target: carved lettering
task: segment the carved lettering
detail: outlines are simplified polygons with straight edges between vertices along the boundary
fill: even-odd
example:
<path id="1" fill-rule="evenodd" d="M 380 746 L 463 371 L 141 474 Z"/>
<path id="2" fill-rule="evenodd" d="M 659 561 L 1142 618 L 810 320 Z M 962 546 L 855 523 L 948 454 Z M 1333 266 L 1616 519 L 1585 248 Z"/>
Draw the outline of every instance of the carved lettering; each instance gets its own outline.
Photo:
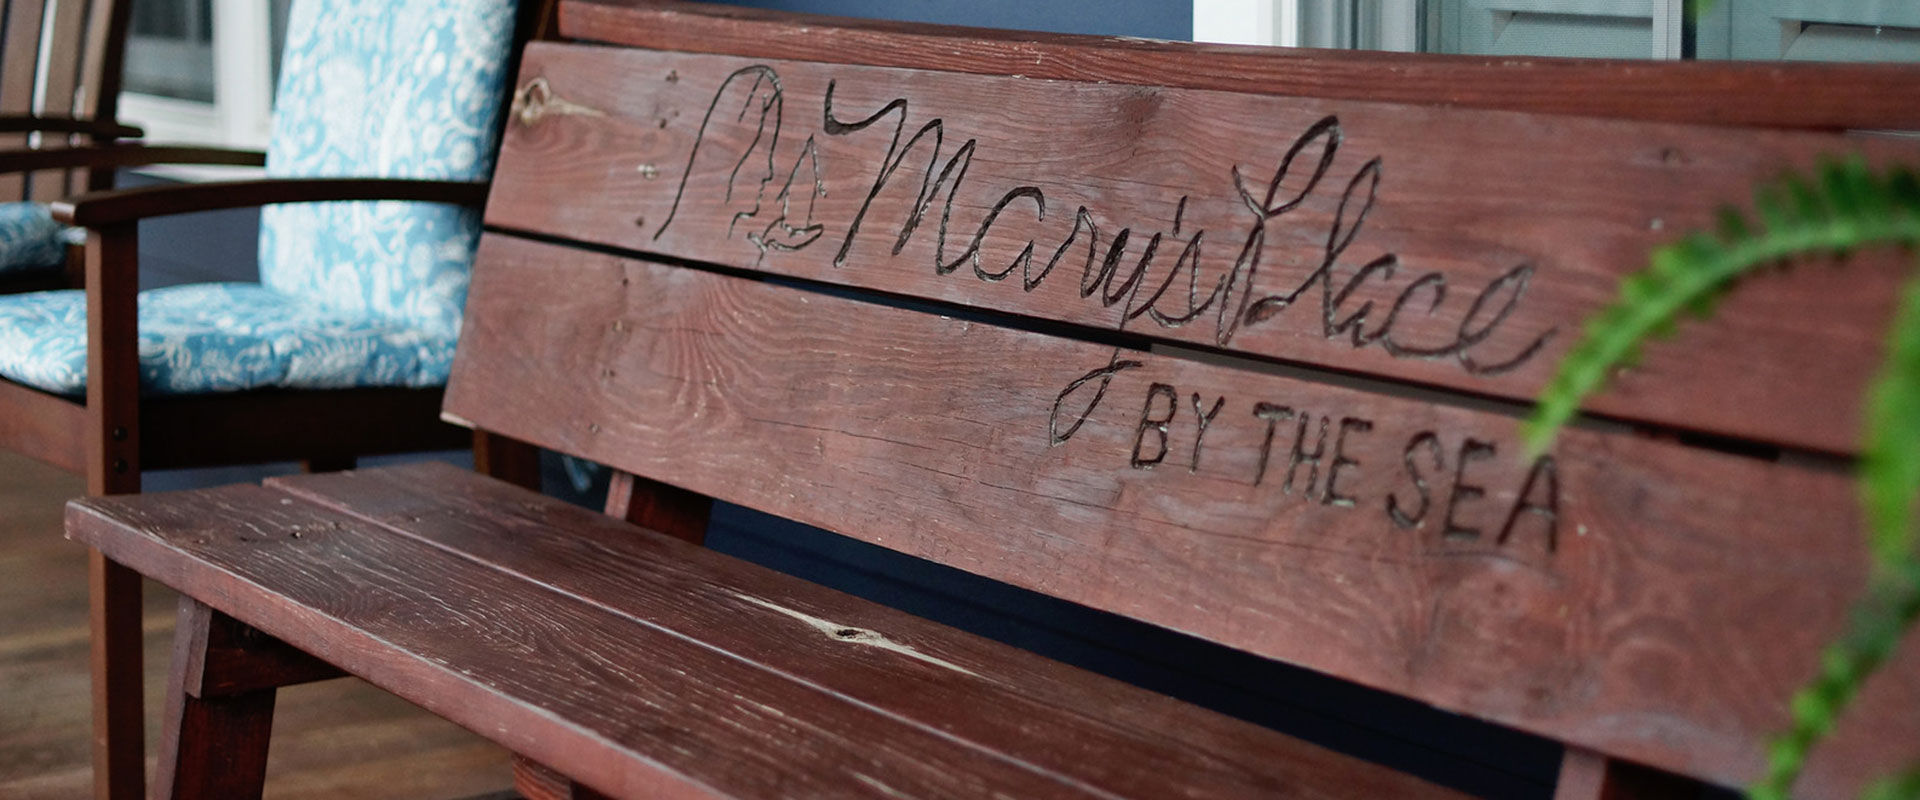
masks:
<path id="1" fill-rule="evenodd" d="M 1360 462 L 1347 456 L 1345 449 L 1349 432 L 1364 433 L 1372 430 L 1372 421 L 1350 417 L 1341 417 L 1335 441 L 1334 456 L 1331 464 L 1328 469 L 1326 484 L 1322 499 L 1325 504 L 1352 509 L 1356 504 L 1355 498 L 1340 494 L 1336 486 L 1342 467 L 1360 467 Z"/>
<path id="2" fill-rule="evenodd" d="M 1508 514 L 1496 541 L 1499 545 L 1506 545 L 1514 532 L 1516 522 L 1524 512 L 1544 519 L 1544 544 L 1546 552 L 1550 554 L 1557 550 L 1558 501 L 1559 493 L 1555 463 L 1551 456 L 1543 456 L 1534 462 L 1512 508 Z M 1532 499 L 1537 485 L 1544 491 L 1545 500 L 1537 502 Z"/>
<path id="3" fill-rule="evenodd" d="M 1409 440 L 1403 452 L 1403 462 L 1418 498 L 1418 506 L 1410 513 L 1402 510 L 1397 494 L 1389 494 L 1387 501 L 1387 512 L 1391 521 L 1400 528 L 1411 529 L 1421 525 L 1429 508 L 1431 497 L 1427 481 L 1415 459 L 1415 450 L 1423 448 L 1429 452 L 1436 472 L 1444 471 L 1445 467 L 1443 449 L 1438 436 L 1431 431 L 1422 431 Z"/>
<path id="4" fill-rule="evenodd" d="M 830 264 L 845 267 L 881 194 L 896 183 L 911 186 L 907 210 L 892 233 L 891 256 L 900 256 L 940 202 L 930 262 L 935 275 L 957 275 L 965 265 L 975 280 L 992 284 L 1020 272 L 1023 292 L 1035 292 L 1083 242 L 1086 249 L 1076 294 L 1102 308 L 1121 307 L 1111 323 L 1119 329 L 1142 316 L 1160 328 L 1177 328 L 1214 313 L 1213 344 L 1227 348 L 1241 331 L 1276 321 L 1299 304 L 1318 304 L 1309 318 L 1319 337 L 1357 349 L 1377 347 L 1392 358 L 1452 361 L 1468 375 L 1502 375 L 1533 361 L 1557 332 L 1556 326 L 1502 343 L 1536 269 L 1532 264 L 1512 265 L 1449 312 L 1450 278 L 1437 270 L 1403 275 L 1403 258 L 1392 252 L 1366 254 L 1357 268 L 1349 263 L 1378 204 L 1388 168 L 1383 156 L 1366 157 L 1344 182 L 1334 176 L 1347 138 L 1337 115 L 1316 120 L 1289 142 L 1262 187 L 1236 163 L 1227 170 L 1221 198 L 1246 212 L 1239 247 L 1221 250 L 1221 263 L 1206 260 L 1209 231 L 1185 224 L 1190 197 L 1182 196 L 1174 209 L 1169 233 L 1146 224 L 1109 223 L 1104 241 L 1101 213 L 1080 205 L 1044 265 L 1035 270 L 1035 254 L 1048 245 L 1029 237 L 1003 267 L 982 264 L 989 237 L 1014 204 L 1032 203 L 1035 223 L 1049 220 L 1046 187 L 1028 184 L 977 189 L 966 181 L 981 144 L 967 137 L 949 152 L 947 119 L 915 120 L 911 100 L 897 96 L 862 118 L 842 119 L 834 101 L 839 82 L 828 81 L 821 102 L 820 133 L 846 147 L 883 147 L 864 198 L 845 226 Z M 743 237 L 765 256 L 804 249 L 825 236 L 828 226 L 814 219 L 815 198 L 824 194 L 822 141 L 809 134 L 792 154 L 782 152 L 785 88 L 774 68 L 758 65 L 735 71 L 717 89 L 690 150 L 671 209 L 653 234 L 659 240 L 680 217 L 691 175 L 702 168 L 727 170 L 724 203 L 733 203 L 737 184 L 753 186 L 751 205 L 731 213 L 728 235 L 750 222 Z M 1329 184 L 1343 186 L 1307 276 L 1285 292 L 1260 285 L 1271 241 L 1298 242 L 1298 230 L 1279 236 L 1281 226 L 1297 226 L 1309 199 Z M 1456 315 L 1449 340 L 1412 342 L 1395 329 L 1414 313 Z M 1351 303 L 1369 284 L 1385 291 L 1405 278 L 1383 316 L 1373 300 Z M 966 249 L 948 260 L 948 234 L 972 224 Z M 721 140 L 740 150 L 717 162 L 703 155 Z M 745 127 L 721 139 L 714 129 L 722 123 Z M 1179 253 L 1168 266 L 1161 250 L 1178 244 Z M 726 100 L 744 91 L 737 115 Z M 977 212 L 978 220 L 956 219 Z"/>
<path id="5" fill-rule="evenodd" d="M 1491 459 L 1498 453 L 1493 444 L 1469 437 L 1464 440 L 1457 455 L 1454 481 L 1443 519 L 1442 539 L 1479 539 L 1481 531 L 1477 528 L 1468 527 L 1458 523 L 1456 515 L 1462 503 L 1484 496 L 1484 487 L 1468 483 L 1467 471 L 1472 462 Z"/>
<path id="6" fill-rule="evenodd" d="M 1329 419 L 1324 416 L 1319 418 L 1318 432 L 1312 453 L 1305 452 L 1303 445 L 1312 415 L 1303 413 L 1297 419 L 1296 431 L 1290 452 L 1288 472 L 1282 489 L 1283 493 L 1292 494 L 1297 469 L 1304 463 L 1309 466 L 1302 494 L 1311 499 L 1318 475 L 1321 461 L 1325 453 Z"/>
<path id="7" fill-rule="evenodd" d="M 1267 422 L 1264 439 L 1259 453 L 1257 469 L 1253 485 L 1258 486 L 1263 483 L 1270 457 L 1277 423 L 1294 418 L 1294 411 L 1290 408 L 1262 401 L 1255 404 L 1253 415 Z"/>
<path id="8" fill-rule="evenodd" d="M 1209 411 L 1202 411 L 1201 396 L 1197 393 L 1193 393 L 1191 397 L 1198 428 L 1196 435 L 1189 466 L 1189 473 L 1197 473 L 1200 461 L 1202 446 L 1210 424 L 1219 413 L 1225 404 L 1226 398 L 1223 396 L 1216 399 Z"/>
<path id="9" fill-rule="evenodd" d="M 1143 408 L 1132 451 L 1131 463 L 1134 469 L 1151 469 L 1164 460 L 1168 450 L 1168 424 L 1177 412 L 1177 393 L 1173 386 L 1156 382 L 1151 385 Z M 1152 457 L 1143 456 L 1143 445 L 1150 430 L 1158 437 Z M 1154 409 L 1156 399 L 1165 399 L 1164 416 L 1156 417 Z"/>
<path id="10" fill-rule="evenodd" d="M 1141 367 L 1143 362 L 1119 359 L 1119 350 L 1115 349 L 1106 366 L 1094 369 L 1069 383 L 1056 398 L 1049 415 L 1049 438 L 1051 446 L 1059 446 L 1071 438 L 1100 405 L 1115 375 L 1124 370 Z M 1060 426 L 1062 410 L 1069 398 L 1084 387 L 1096 381 L 1097 385 L 1092 396 L 1073 417 L 1072 422 L 1063 430 Z"/>

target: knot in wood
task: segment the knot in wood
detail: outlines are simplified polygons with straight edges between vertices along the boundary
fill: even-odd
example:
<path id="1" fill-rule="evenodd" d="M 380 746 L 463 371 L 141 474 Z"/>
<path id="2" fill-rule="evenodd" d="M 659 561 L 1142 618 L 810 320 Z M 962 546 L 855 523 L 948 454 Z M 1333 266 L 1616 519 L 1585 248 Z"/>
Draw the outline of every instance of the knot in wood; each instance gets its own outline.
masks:
<path id="1" fill-rule="evenodd" d="M 597 117 L 605 117 L 604 113 L 596 109 L 568 101 L 554 92 L 548 80 L 537 76 L 515 91 L 509 110 L 511 117 L 518 120 L 522 125 L 532 127 L 548 115 L 575 115 Z"/>

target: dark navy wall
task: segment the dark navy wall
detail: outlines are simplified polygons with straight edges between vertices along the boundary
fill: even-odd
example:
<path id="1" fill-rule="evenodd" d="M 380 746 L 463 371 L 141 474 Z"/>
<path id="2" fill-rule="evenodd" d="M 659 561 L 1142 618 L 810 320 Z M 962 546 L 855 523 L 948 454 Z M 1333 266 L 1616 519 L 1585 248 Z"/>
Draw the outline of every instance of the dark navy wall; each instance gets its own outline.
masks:
<path id="1" fill-rule="evenodd" d="M 907 21 L 1056 32 L 1184 40 L 1192 39 L 1192 0 L 720 0 L 726 4 L 780 10 Z"/>

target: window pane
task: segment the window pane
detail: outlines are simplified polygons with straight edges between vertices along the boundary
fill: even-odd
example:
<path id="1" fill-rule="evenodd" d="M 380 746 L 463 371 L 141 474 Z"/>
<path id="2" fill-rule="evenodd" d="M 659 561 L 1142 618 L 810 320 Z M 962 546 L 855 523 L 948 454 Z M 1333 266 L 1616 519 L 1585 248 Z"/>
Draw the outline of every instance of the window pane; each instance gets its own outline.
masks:
<path id="1" fill-rule="evenodd" d="M 282 54 L 286 38 L 291 0 L 271 0 L 269 11 L 271 67 L 273 83 L 277 88 Z"/>
<path id="2" fill-rule="evenodd" d="M 211 0 L 133 0 L 125 63 L 125 87 L 127 91 L 199 102 L 212 102 L 214 98 L 213 43 Z"/>

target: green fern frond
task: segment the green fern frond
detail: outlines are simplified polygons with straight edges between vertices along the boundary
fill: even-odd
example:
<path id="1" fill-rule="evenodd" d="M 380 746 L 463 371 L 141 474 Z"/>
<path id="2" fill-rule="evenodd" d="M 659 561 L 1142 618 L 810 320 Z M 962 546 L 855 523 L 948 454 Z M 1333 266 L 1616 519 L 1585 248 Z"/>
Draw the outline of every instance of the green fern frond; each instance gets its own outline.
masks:
<path id="1" fill-rule="evenodd" d="M 1914 556 L 1916 498 L 1920 493 L 1920 278 L 1907 284 L 1887 340 L 1888 353 L 1868 394 L 1864 416 L 1865 432 L 1859 470 L 1861 500 L 1866 516 L 1875 565 L 1894 564 Z"/>
<path id="2" fill-rule="evenodd" d="M 1784 800 L 1813 744 L 1825 736 L 1865 680 L 1881 665 L 1920 615 L 1920 554 L 1914 549 L 1914 515 L 1920 490 L 1920 278 L 1907 283 L 1888 337 L 1888 353 L 1869 393 L 1864 417 L 1865 435 L 1858 473 L 1860 497 L 1865 513 L 1874 570 L 1866 596 L 1856 604 L 1846 636 L 1823 654 L 1820 674 L 1791 701 L 1792 726 L 1772 743 L 1767 776 L 1748 792 L 1752 800 Z"/>
<path id="3" fill-rule="evenodd" d="M 1696 234 L 1655 250 L 1648 267 L 1622 281 L 1620 298 L 1593 317 L 1540 396 L 1522 431 L 1530 459 L 1543 454 L 1583 401 L 1605 384 L 1611 371 L 1634 363 L 1645 340 L 1673 328 L 1683 313 L 1704 314 L 1741 276 L 1794 255 L 1848 252 L 1875 243 L 1912 245 L 1920 241 L 1920 187 L 1911 172 L 1899 166 L 1877 174 L 1860 159 L 1825 163 L 1818 183 L 1791 175 L 1757 189 L 1754 204 L 1760 224 L 1754 225 L 1738 210 L 1722 210 L 1717 235 Z"/>
<path id="4" fill-rule="evenodd" d="M 1863 800 L 1920 800 L 1920 763 L 1915 763 L 1899 774 L 1881 781 L 1874 786 L 1863 796 Z"/>
<path id="5" fill-rule="evenodd" d="M 1654 251 L 1649 266 L 1622 281 L 1619 298 L 1593 317 L 1550 381 L 1523 431 L 1530 458 L 1544 453 L 1559 430 L 1615 370 L 1634 363 L 1645 340 L 1670 333 L 1684 313 L 1703 315 L 1744 275 L 1792 256 L 1847 253 L 1871 245 L 1920 245 L 1920 178 L 1903 166 L 1876 173 L 1860 159 L 1823 164 L 1816 181 L 1792 174 L 1757 188 L 1752 206 L 1757 222 L 1733 208 L 1720 212 L 1715 234 L 1694 234 Z M 1852 610 L 1846 635 L 1823 653 L 1817 676 L 1790 701 L 1791 727 L 1771 744 L 1766 775 L 1748 793 L 1755 800 L 1785 800 L 1813 745 L 1825 736 L 1860 688 L 1920 618 L 1920 555 L 1914 521 L 1920 495 L 1920 281 L 1918 277 L 1903 289 L 1883 365 L 1868 393 L 1858 480 L 1873 566 L 1867 591 Z M 1872 789 L 1871 799 L 1920 798 L 1920 764 Z"/>
<path id="6" fill-rule="evenodd" d="M 1920 615 L 1920 560 L 1908 555 L 1895 564 L 1878 567 L 1865 596 L 1855 605 L 1845 637 L 1823 651 L 1819 674 L 1790 700 L 1791 728 L 1772 742 L 1768 755 L 1768 770 L 1763 779 L 1748 790 L 1748 800 L 1785 800 L 1813 745 L 1826 736 L 1861 686 L 1888 658 Z"/>

